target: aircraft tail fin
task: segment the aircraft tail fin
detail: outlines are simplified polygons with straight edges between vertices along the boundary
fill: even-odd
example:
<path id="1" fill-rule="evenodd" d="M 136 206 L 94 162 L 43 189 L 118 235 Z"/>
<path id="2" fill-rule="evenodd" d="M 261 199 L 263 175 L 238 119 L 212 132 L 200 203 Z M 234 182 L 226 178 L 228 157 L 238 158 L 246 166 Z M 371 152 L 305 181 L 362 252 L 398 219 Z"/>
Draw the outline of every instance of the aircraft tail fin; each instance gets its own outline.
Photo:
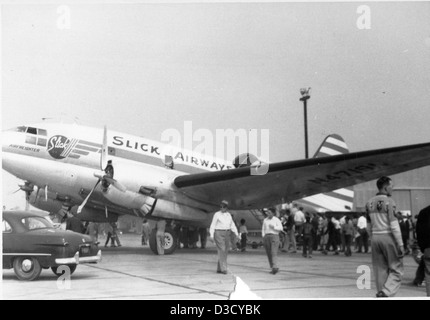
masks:
<path id="1" fill-rule="evenodd" d="M 336 134 L 332 134 L 328 136 L 327 136 L 322 143 L 318 149 L 314 156 L 314 158 L 319 158 L 323 157 L 349 153 L 349 149 L 344 140 L 342 137 Z"/>
<path id="2" fill-rule="evenodd" d="M 354 194 L 353 187 L 349 187 L 335 190 L 331 192 L 310 196 L 297 201 L 303 205 L 314 208 L 317 211 L 352 211 L 353 206 Z M 342 137 L 336 134 L 331 134 L 325 138 L 323 142 L 318 149 L 313 158 L 317 158 L 350 153 L 347 145 Z"/>

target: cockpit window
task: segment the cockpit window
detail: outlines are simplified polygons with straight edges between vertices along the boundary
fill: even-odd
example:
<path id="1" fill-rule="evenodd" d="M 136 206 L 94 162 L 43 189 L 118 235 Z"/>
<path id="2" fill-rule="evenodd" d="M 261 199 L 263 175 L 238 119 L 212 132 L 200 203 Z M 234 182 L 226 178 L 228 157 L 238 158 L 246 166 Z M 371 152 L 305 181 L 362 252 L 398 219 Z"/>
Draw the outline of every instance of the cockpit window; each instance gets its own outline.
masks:
<path id="1" fill-rule="evenodd" d="M 28 127 L 27 132 L 28 134 L 32 134 L 37 135 L 37 129 L 32 127 Z"/>
<path id="2" fill-rule="evenodd" d="M 36 137 L 32 136 L 26 136 L 26 138 L 25 142 L 29 144 L 36 144 Z"/>
<path id="3" fill-rule="evenodd" d="M 47 136 L 47 131 L 44 129 L 37 129 L 38 131 L 38 135 L 43 136 Z"/>

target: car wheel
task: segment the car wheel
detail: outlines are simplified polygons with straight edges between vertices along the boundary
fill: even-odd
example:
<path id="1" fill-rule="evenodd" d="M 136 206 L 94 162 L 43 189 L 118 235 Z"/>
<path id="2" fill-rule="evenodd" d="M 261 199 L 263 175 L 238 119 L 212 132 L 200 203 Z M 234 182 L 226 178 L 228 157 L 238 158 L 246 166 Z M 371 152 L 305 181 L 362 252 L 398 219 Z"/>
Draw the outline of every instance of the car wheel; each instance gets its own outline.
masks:
<path id="1" fill-rule="evenodd" d="M 68 267 L 70 270 L 70 275 L 72 275 L 75 271 L 77 267 L 77 265 L 63 265 L 59 267 L 52 267 L 51 269 L 55 275 L 60 276 L 62 276 L 64 274 L 64 270 L 63 269 L 59 270 L 57 270 L 61 267 Z"/>
<path id="2" fill-rule="evenodd" d="M 39 262 L 36 258 L 24 257 L 19 257 L 15 259 L 13 263 L 14 271 L 18 279 L 24 281 L 32 281 L 36 279 L 40 276 L 42 270 L 41 266 Z"/>
<path id="3" fill-rule="evenodd" d="M 172 254 L 176 249 L 177 237 L 176 233 L 173 229 L 173 228 L 167 226 L 165 230 L 164 243 L 164 254 L 167 255 Z M 156 229 L 153 229 L 150 236 L 149 242 L 150 248 L 152 252 L 158 255 L 157 245 L 156 238 Z"/>

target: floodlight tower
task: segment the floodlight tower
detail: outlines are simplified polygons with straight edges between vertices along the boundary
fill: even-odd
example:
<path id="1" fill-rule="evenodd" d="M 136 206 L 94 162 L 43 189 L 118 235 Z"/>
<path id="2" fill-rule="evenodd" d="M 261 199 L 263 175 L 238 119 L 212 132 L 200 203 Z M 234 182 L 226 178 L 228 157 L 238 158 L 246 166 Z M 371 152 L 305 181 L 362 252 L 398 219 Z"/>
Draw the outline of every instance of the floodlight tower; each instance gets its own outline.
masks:
<path id="1" fill-rule="evenodd" d="M 308 88 L 302 88 L 301 87 L 300 92 L 302 96 L 299 101 L 303 101 L 304 105 L 304 119 L 305 137 L 305 158 L 307 159 L 309 158 L 308 149 L 308 137 L 307 118 L 307 101 L 310 97 L 311 87 L 306 87 Z"/>

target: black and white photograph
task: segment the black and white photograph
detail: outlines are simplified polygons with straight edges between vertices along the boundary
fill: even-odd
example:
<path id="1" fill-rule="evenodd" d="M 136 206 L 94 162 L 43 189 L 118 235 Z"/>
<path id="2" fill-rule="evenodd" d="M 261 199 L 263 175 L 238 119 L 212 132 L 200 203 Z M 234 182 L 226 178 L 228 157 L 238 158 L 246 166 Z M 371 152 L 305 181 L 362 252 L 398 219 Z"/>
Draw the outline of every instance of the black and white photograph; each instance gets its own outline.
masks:
<path id="1" fill-rule="evenodd" d="M 395 1 L 195 1 L 95 0 L 70 2 L 41 0 L 33 1 L 5 1 L 0 4 L 1 118 L 1 193 L 2 249 L 1 300 L 158 300 L 179 301 L 167 312 L 171 315 L 211 316 L 231 314 L 261 315 L 257 301 L 302 299 L 417 300 L 430 298 L 430 1 Z M 249 300 L 248 305 L 191 307 L 188 301 Z"/>

